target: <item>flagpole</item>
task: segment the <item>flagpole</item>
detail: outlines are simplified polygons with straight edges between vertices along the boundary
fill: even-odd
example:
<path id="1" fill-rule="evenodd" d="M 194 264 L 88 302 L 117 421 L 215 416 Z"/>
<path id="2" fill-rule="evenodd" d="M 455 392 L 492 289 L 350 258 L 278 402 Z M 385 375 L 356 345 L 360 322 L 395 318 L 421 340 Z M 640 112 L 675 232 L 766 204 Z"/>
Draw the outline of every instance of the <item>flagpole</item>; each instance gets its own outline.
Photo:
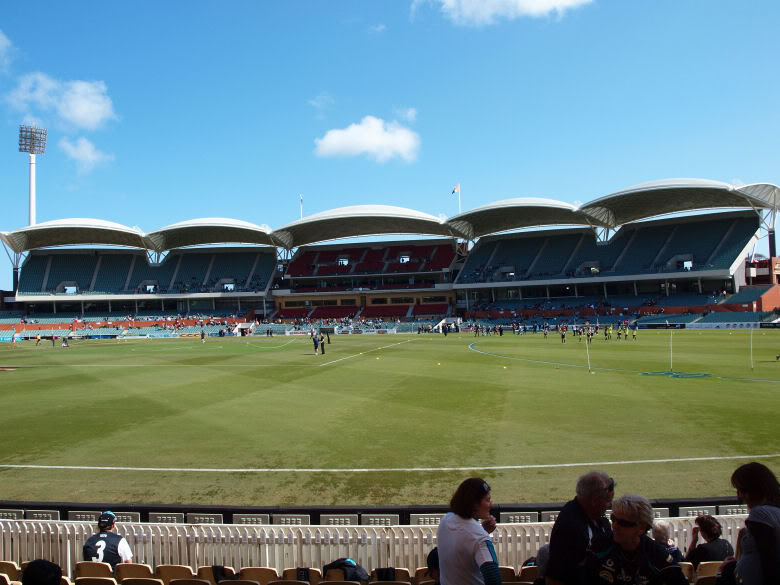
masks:
<path id="1" fill-rule="evenodd" d="M 462 212 L 461 201 L 461 192 L 462 188 L 460 183 L 458 183 L 458 192 L 459 210 L 459 214 L 463 213 Z"/>
<path id="2" fill-rule="evenodd" d="M 303 196 L 304 195 L 300 194 L 300 219 L 303 219 Z"/>

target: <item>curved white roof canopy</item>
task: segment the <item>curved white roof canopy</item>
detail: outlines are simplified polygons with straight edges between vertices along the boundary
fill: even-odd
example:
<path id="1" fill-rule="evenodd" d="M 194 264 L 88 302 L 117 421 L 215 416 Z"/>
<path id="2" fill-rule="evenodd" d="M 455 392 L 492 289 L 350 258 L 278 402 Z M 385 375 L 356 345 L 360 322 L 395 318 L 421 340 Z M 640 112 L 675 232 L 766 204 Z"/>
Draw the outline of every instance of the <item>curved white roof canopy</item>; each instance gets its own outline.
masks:
<path id="1" fill-rule="evenodd" d="M 49 221 L 4 233 L 4 240 L 13 251 L 19 253 L 33 249 L 53 246 L 95 244 L 114 245 L 141 248 L 149 248 L 150 244 L 141 230 L 116 223 L 102 220 L 83 218 L 73 218 Z"/>
<path id="2" fill-rule="evenodd" d="M 351 237 L 384 234 L 406 234 L 448 236 L 463 236 L 455 232 L 442 220 L 426 213 L 399 207 L 383 205 L 357 205 L 330 210 L 309 216 L 273 231 L 271 235 L 281 246 L 289 249 L 312 243 Z"/>
<path id="3" fill-rule="evenodd" d="M 176 223 L 147 234 L 148 239 L 157 251 L 161 251 L 188 246 L 207 244 L 237 243 L 275 246 L 270 234 L 270 227 L 257 225 L 246 221 L 226 218 L 200 218 Z"/>
<path id="4" fill-rule="evenodd" d="M 580 214 L 577 207 L 571 204 L 551 199 L 526 197 L 509 199 L 493 202 L 450 218 L 447 223 L 459 232 L 467 235 L 471 239 L 494 233 L 527 227 L 550 225 L 601 225 L 598 221 Z"/>
<path id="5" fill-rule="evenodd" d="M 580 207 L 580 211 L 591 217 L 593 221 L 611 227 L 615 227 L 638 220 L 672 213 L 704 209 L 737 208 L 776 209 L 780 197 L 777 186 L 766 184 L 757 184 L 739 187 L 723 182 L 700 179 L 679 178 L 648 182 L 636 185 L 584 204 Z"/>

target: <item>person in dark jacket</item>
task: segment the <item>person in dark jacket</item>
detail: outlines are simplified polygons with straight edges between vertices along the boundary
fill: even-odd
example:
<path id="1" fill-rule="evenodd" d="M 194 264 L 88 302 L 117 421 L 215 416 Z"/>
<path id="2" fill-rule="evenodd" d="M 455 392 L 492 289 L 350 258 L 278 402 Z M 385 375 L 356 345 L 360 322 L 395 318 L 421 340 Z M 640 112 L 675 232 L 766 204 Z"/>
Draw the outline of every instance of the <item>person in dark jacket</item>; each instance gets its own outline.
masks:
<path id="1" fill-rule="evenodd" d="M 615 481 L 605 473 L 600 471 L 591 471 L 581 476 L 577 481 L 575 498 L 566 504 L 557 517 L 551 535 L 549 557 L 546 570 L 546 585 L 577 585 L 582 582 L 582 562 L 592 538 L 602 535 L 611 537 L 610 525 L 604 515 L 613 500 Z"/>
<path id="2" fill-rule="evenodd" d="M 678 564 L 664 546 L 646 535 L 653 523 L 652 507 L 647 499 L 639 495 L 625 495 L 613 502 L 611 517 L 612 529 L 612 536 L 599 536 L 593 540 L 588 550 L 584 565 L 584 582 L 590 585 L 687 585 L 687 580 Z"/>

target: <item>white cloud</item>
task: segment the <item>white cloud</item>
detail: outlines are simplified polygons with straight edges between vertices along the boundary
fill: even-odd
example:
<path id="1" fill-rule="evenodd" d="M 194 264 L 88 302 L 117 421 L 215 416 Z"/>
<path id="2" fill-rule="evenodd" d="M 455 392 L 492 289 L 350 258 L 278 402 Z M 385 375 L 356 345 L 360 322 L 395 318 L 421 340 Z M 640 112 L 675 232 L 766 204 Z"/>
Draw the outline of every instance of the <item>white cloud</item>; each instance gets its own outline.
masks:
<path id="1" fill-rule="evenodd" d="M 417 109 L 413 107 L 407 108 L 398 108 L 394 110 L 395 114 L 397 117 L 410 123 L 415 123 L 417 116 Z"/>
<path id="2" fill-rule="evenodd" d="M 413 0 L 412 9 L 412 16 L 421 4 L 429 2 L 439 4 L 443 13 L 454 23 L 459 25 L 478 26 L 493 24 L 502 19 L 511 20 L 522 17 L 543 17 L 554 13 L 558 16 L 562 16 L 568 10 L 590 3 L 594 0 Z"/>
<path id="3" fill-rule="evenodd" d="M 64 137 L 59 142 L 60 149 L 70 158 L 76 162 L 78 168 L 81 173 L 87 173 L 97 166 L 108 162 L 114 160 L 114 155 L 105 153 L 97 149 L 92 142 L 82 136 L 74 142 Z"/>
<path id="4" fill-rule="evenodd" d="M 387 26 L 382 23 L 378 23 L 380 24 L 373 25 L 369 27 L 369 32 L 377 34 L 381 33 L 387 30 Z"/>
<path id="5" fill-rule="evenodd" d="M 316 110 L 322 110 L 334 104 L 334 99 L 326 92 L 322 92 L 315 97 L 308 100 L 309 105 L 313 106 Z"/>
<path id="6" fill-rule="evenodd" d="M 7 36 L 0 29 L 0 72 L 4 73 L 8 71 L 14 50 L 13 44 Z"/>
<path id="7" fill-rule="evenodd" d="M 321 138 L 315 139 L 315 154 L 320 157 L 353 156 L 364 154 L 380 162 L 385 162 L 395 157 L 399 157 L 408 162 L 416 160 L 420 144 L 420 138 L 418 134 L 396 122 L 388 122 L 373 116 L 366 116 L 357 124 L 350 124 L 347 128 L 330 130 Z"/>
<path id="8" fill-rule="evenodd" d="M 15 108 L 31 116 L 35 112 L 55 112 L 61 122 L 79 129 L 94 130 L 99 128 L 116 117 L 111 99 L 108 95 L 105 83 L 101 81 L 59 81 L 39 71 L 22 76 L 17 85 L 6 97 L 6 101 Z"/>

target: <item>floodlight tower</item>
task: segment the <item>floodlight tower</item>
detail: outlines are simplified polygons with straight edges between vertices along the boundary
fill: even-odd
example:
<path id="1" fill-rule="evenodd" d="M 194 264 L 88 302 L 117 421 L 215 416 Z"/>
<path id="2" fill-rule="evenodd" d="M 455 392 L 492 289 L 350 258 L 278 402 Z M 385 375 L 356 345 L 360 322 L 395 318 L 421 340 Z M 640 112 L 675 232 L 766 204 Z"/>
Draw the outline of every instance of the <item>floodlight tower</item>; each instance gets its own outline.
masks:
<path id="1" fill-rule="evenodd" d="M 47 129 L 34 126 L 20 125 L 19 130 L 19 151 L 29 153 L 29 225 L 36 225 L 36 173 L 35 168 L 36 154 L 44 154 L 46 149 Z"/>

